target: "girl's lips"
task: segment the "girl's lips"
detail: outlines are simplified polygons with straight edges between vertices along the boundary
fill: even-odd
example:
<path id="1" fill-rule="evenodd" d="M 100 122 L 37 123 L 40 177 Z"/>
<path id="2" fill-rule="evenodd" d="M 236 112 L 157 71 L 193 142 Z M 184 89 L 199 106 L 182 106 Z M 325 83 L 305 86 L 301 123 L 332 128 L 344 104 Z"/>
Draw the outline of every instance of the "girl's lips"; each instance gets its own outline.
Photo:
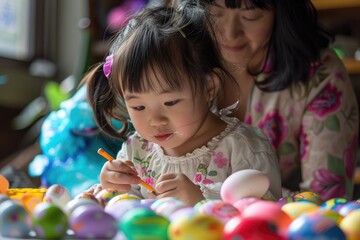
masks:
<path id="1" fill-rule="evenodd" d="M 233 46 L 228 46 L 222 45 L 224 46 L 222 47 L 228 51 L 233 52 L 237 52 L 242 51 L 245 47 L 245 45 Z"/>
<path id="2" fill-rule="evenodd" d="M 171 136 L 172 136 L 173 133 L 166 133 L 168 134 L 155 135 L 154 137 L 159 141 L 165 141 Z"/>

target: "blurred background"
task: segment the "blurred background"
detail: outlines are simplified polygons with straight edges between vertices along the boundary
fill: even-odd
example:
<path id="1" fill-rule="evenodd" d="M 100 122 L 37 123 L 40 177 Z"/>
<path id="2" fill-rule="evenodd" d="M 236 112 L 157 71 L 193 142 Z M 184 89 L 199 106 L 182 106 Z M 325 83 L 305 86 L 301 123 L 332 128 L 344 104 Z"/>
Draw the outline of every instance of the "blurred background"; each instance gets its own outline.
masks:
<path id="1" fill-rule="evenodd" d="M 52 111 L 56 111 L 59 107 L 61 102 L 71 97 L 76 92 L 76 88 L 83 74 L 95 63 L 103 60 L 107 53 L 108 46 L 114 31 L 123 25 L 127 16 L 145 5 L 149 1 L 132 0 L 4 0 L 0 0 L 0 168 L 3 174 L 6 170 L 18 175 L 27 186 L 39 186 L 39 179 L 28 176 L 28 166 L 35 156 L 41 152 L 38 140 L 43 119 Z M 337 37 L 333 46 L 343 60 L 353 83 L 360 103 L 360 0 L 312 0 L 319 11 L 320 23 Z"/>

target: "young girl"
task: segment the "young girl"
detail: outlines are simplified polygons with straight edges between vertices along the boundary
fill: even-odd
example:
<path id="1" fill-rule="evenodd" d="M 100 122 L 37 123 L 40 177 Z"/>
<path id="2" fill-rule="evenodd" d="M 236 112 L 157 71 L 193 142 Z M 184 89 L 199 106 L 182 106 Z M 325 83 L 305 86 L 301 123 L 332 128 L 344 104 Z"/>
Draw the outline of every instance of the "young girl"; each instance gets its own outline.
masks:
<path id="1" fill-rule="evenodd" d="M 137 131 L 127 139 L 118 155 L 116 160 L 106 163 L 103 167 L 100 176 L 102 188 L 113 188 L 123 193 L 130 192 L 144 198 L 156 197 L 138 185 L 140 178 L 149 184 L 154 186 L 157 198 L 174 197 L 193 205 L 205 198 L 220 198 L 220 188 L 223 181 L 234 172 L 244 169 L 257 169 L 267 174 L 270 180 L 270 187 L 265 197 L 275 199 L 281 198 L 281 184 L 277 157 L 266 137 L 258 129 L 244 125 L 237 118 L 220 118 L 211 111 L 223 82 L 229 75 L 224 68 L 212 34 L 207 27 L 211 25 L 202 8 L 191 4 L 183 4 L 176 9 L 169 7 L 156 7 L 146 9 L 132 19 L 126 29 L 116 39 L 105 63 L 99 66 L 86 77 L 89 101 L 94 111 L 99 127 L 112 136 L 123 137 L 127 129 L 116 130 L 112 127 L 110 119 L 115 118 L 123 121 L 127 127 L 127 115 Z"/>

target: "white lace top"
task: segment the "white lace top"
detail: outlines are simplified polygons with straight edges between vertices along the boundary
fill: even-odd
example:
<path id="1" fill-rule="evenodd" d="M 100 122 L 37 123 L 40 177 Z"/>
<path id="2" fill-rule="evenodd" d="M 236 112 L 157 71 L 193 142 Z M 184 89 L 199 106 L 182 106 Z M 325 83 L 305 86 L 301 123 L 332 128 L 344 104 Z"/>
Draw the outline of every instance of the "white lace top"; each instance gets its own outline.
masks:
<path id="1" fill-rule="evenodd" d="M 118 154 L 117 159 L 124 159 L 133 161 L 135 168 L 143 180 L 151 185 L 155 183 L 157 178 L 164 173 L 172 173 L 179 172 L 183 173 L 196 184 L 199 185 L 205 198 L 214 199 L 220 199 L 220 189 L 224 180 L 234 172 L 244 169 L 254 169 L 259 170 L 267 174 L 270 180 L 270 185 L 269 190 L 265 197 L 275 200 L 281 198 L 281 186 L 280 173 L 278 159 L 271 145 L 263 133 L 257 128 L 245 125 L 235 118 L 222 118 L 228 124 L 225 130 L 218 135 L 212 138 L 207 144 L 183 156 L 177 157 L 165 155 L 161 147 L 140 137 L 138 133 L 134 133 L 123 145 L 122 148 Z M 147 190 L 135 184 L 131 192 L 143 198 L 147 198 Z"/>

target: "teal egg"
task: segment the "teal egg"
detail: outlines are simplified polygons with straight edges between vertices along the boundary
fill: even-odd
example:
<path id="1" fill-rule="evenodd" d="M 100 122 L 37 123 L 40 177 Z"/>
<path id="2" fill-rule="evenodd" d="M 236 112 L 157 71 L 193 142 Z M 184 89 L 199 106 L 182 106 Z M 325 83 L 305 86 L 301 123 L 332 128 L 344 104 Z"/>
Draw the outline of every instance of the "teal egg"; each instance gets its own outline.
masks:
<path id="1" fill-rule="evenodd" d="M 33 219 L 34 229 L 38 237 L 48 239 L 60 239 L 65 235 L 68 228 L 68 220 L 67 216 L 60 207 L 53 203 L 41 202 L 34 208 L 33 213 Z"/>
<path id="2" fill-rule="evenodd" d="M 126 237 L 130 240 L 137 239 L 150 239 L 154 240 L 157 239 L 161 240 L 168 239 L 168 235 L 167 233 L 169 224 L 169 220 L 164 217 L 157 214 L 152 210 L 147 208 L 134 208 L 125 213 L 122 219 L 121 226 L 121 230 Z"/>
<path id="3" fill-rule="evenodd" d="M 0 235 L 4 237 L 19 238 L 29 237 L 28 233 L 32 230 L 32 221 L 31 217 L 24 207 L 20 205 L 14 201 L 9 199 L 1 203 L 0 208 Z"/>

